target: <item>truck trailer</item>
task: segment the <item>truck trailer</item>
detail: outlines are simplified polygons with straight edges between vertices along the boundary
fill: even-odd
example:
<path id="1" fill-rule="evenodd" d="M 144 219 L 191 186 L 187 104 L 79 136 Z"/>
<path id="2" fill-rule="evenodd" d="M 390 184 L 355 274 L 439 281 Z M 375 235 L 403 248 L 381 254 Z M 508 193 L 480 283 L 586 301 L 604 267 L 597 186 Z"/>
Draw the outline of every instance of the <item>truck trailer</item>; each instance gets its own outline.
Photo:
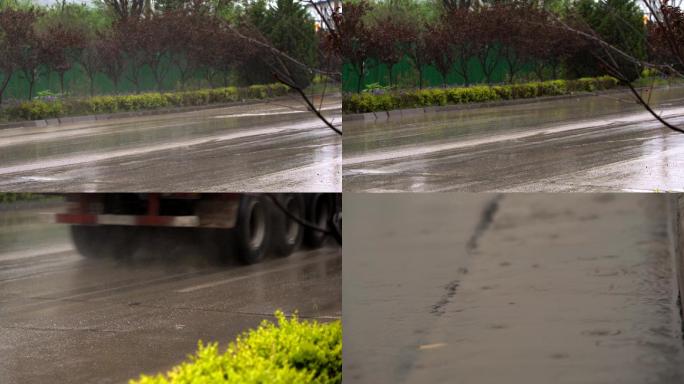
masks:
<path id="1" fill-rule="evenodd" d="M 302 245 L 312 248 L 320 247 L 330 236 L 341 243 L 341 195 L 333 193 L 292 193 L 288 194 L 212 193 L 77 193 L 66 195 L 66 210 L 55 214 L 54 220 L 58 223 L 69 224 L 73 242 L 78 252 L 86 258 L 105 257 L 121 257 L 130 254 L 135 243 L 134 239 L 146 228 L 184 228 L 218 246 L 223 259 L 236 255 L 242 263 L 251 264 L 259 262 L 269 253 L 282 257 L 288 256 Z"/>

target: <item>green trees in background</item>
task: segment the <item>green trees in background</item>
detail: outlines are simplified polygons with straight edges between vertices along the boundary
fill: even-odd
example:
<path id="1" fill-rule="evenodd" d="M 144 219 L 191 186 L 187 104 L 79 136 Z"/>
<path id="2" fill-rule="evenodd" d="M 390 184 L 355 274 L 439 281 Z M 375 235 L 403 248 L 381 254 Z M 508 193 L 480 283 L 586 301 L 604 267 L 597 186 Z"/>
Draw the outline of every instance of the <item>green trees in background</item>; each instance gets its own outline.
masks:
<path id="1" fill-rule="evenodd" d="M 299 60 L 304 66 L 288 63 L 287 70 L 294 72 L 299 85 L 307 86 L 313 76 L 305 67 L 315 67 L 317 63 L 317 48 L 319 43 L 313 20 L 304 7 L 297 0 L 279 0 L 272 4 L 263 1 L 189 0 L 160 0 L 153 3 L 143 0 L 100 0 L 90 6 L 64 3 L 48 7 L 35 6 L 28 2 L 0 0 L 0 84 L 0 103 L 11 81 L 23 84 L 27 98 L 32 98 L 36 92 L 35 86 L 40 79 L 58 78 L 60 93 L 96 93 L 95 83 L 98 78 L 107 78 L 117 93 L 123 83 L 139 92 L 150 89 L 151 82 L 157 91 L 179 88 L 273 83 L 273 57 L 265 47 L 250 44 L 244 37 L 258 39 Z M 172 71 L 177 79 L 175 85 L 168 81 Z M 75 91 L 73 80 L 74 76 L 80 80 Z"/>
<path id="2" fill-rule="evenodd" d="M 594 0 L 578 0 L 573 6 L 574 15 L 579 23 L 583 23 L 596 33 L 606 42 L 636 58 L 642 60 L 646 58 L 646 51 L 647 29 L 643 19 L 644 13 L 638 5 L 635 0 L 607 0 L 598 2 Z M 610 59 L 605 53 L 601 53 L 601 48 L 590 51 L 582 51 L 573 56 L 567 65 L 578 76 L 592 76 L 604 73 L 605 69 L 602 62 Z M 629 79 L 633 81 L 639 77 L 642 70 L 640 65 L 617 55 L 612 55 L 614 60 L 618 60 L 617 65 L 621 72 Z"/>
<path id="3" fill-rule="evenodd" d="M 475 71 L 484 83 L 492 83 L 496 72 L 508 82 L 513 82 L 525 73 L 524 79 L 534 76 L 543 81 L 549 78 L 575 78 L 610 74 L 601 61 L 608 59 L 600 54 L 601 49 L 592 41 L 583 37 L 582 33 L 593 35 L 639 59 L 646 58 L 647 29 L 644 24 L 643 13 L 634 0 L 556 0 L 541 2 L 522 0 L 499 1 L 439 0 L 355 0 L 345 3 L 346 35 L 352 40 L 343 55 L 345 62 L 359 78 L 356 91 L 362 90 L 369 67 L 386 66 L 389 86 L 397 86 L 395 66 L 401 62 L 410 62 L 416 75 L 415 87 L 423 88 L 424 73 L 428 67 L 441 75 L 444 87 L 455 74 L 466 85 L 478 80 L 471 77 Z M 628 73 L 631 80 L 636 79 L 643 70 L 639 64 L 623 58 L 620 62 L 620 70 Z"/>

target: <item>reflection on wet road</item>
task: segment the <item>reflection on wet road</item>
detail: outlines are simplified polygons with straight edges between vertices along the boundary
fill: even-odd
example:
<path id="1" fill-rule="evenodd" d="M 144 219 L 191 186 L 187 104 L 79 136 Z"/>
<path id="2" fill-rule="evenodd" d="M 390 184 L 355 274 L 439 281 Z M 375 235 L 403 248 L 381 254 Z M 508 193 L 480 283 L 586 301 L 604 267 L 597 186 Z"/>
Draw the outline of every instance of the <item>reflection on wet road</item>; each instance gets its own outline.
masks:
<path id="1" fill-rule="evenodd" d="M 216 191 L 339 191 L 341 187 L 341 139 L 312 114 L 304 110 L 301 102 L 293 97 L 273 102 L 211 109 L 200 111 L 67 124 L 56 127 L 0 129 L 0 190 L 85 192 L 90 191 Z M 322 105 L 323 112 L 339 125 L 341 102 L 339 96 L 327 97 Z"/>
<path id="2" fill-rule="evenodd" d="M 684 190 L 684 135 L 669 130 L 658 123 L 624 92 L 603 95 L 551 100 L 522 104 L 425 114 L 396 118 L 383 122 L 345 121 L 343 175 L 345 191 L 567 191 L 623 191 Z M 675 125 L 684 126 L 684 88 L 658 89 L 651 98 L 652 103 Z"/>
<path id="3" fill-rule="evenodd" d="M 76 254 L 70 246 L 64 227 L 37 222 L 35 213 L 49 211 L 50 207 L 43 207 L 0 212 L 0 383 L 120 383 L 141 373 L 153 373 L 170 368 L 196 349 L 197 340 L 218 341 L 224 346 L 244 329 L 256 327 L 262 319 L 271 319 L 274 311 L 279 308 L 289 313 L 297 309 L 301 316 L 327 321 L 341 317 L 341 250 L 337 247 L 300 251 L 285 259 L 271 259 L 253 266 L 228 265 L 224 266 L 212 265 L 198 255 L 188 255 L 152 260 L 122 262 L 108 259 L 85 259 Z"/>
<path id="4" fill-rule="evenodd" d="M 676 299 L 676 285 L 666 227 L 667 207 L 664 195 L 648 194 L 597 195 L 513 194 L 451 194 L 419 195 L 345 195 L 345 250 L 343 287 L 345 383 L 610 383 L 680 383 L 684 378 L 681 327 Z"/>

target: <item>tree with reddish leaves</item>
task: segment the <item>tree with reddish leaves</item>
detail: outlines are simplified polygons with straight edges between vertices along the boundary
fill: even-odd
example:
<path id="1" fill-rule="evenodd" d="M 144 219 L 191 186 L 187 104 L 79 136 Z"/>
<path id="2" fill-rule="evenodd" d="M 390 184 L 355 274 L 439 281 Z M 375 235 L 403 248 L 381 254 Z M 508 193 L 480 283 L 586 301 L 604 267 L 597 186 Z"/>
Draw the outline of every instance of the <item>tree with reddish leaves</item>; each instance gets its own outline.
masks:
<path id="1" fill-rule="evenodd" d="M 373 8 L 366 0 L 362 0 L 358 2 L 345 4 L 343 13 L 337 15 L 337 25 L 338 35 L 343 37 L 340 39 L 336 39 L 333 43 L 333 49 L 337 51 L 342 58 L 351 65 L 358 77 L 357 86 L 357 92 L 360 92 L 367 71 L 366 62 L 370 58 L 371 42 L 369 38 L 371 32 L 369 27 L 364 20 Z"/>
<path id="2" fill-rule="evenodd" d="M 71 69 L 74 63 L 80 56 L 81 51 L 84 47 L 84 32 L 64 23 L 59 22 L 52 25 L 48 25 L 44 30 L 40 32 L 40 39 L 42 43 L 42 54 L 47 67 L 58 74 L 60 82 L 60 90 L 63 95 L 65 93 L 64 80 L 65 73 Z"/>
<path id="3" fill-rule="evenodd" d="M 488 21 L 498 27 L 492 29 L 499 47 L 497 53 L 503 60 L 507 69 L 509 83 L 513 83 L 515 76 L 529 59 L 529 46 L 538 43 L 539 36 L 530 36 L 530 20 L 533 19 L 536 13 L 536 8 L 525 3 L 515 2 L 510 3 L 498 3 L 493 5 L 490 10 L 489 14 L 493 18 Z"/>
<path id="4" fill-rule="evenodd" d="M 485 83 L 491 83 L 493 74 L 499 62 L 499 56 L 497 51 L 499 44 L 500 31 L 501 25 L 499 25 L 500 19 L 498 11 L 491 7 L 481 7 L 471 13 L 474 18 L 473 22 L 470 24 L 473 52 L 485 77 Z"/>
<path id="5" fill-rule="evenodd" d="M 447 87 L 447 78 L 454 65 L 454 52 L 452 49 L 451 35 L 447 24 L 443 22 L 436 24 L 427 26 L 427 33 L 430 37 L 426 42 L 426 52 L 427 60 L 431 65 L 435 67 L 442 77 L 444 87 Z"/>
<path id="6" fill-rule="evenodd" d="M 34 27 L 38 16 L 37 11 L 32 9 L 28 10 L 17 10 L 10 8 L 0 9 L 0 52 L 3 52 L 0 56 L 0 103 L 10 80 L 16 72 L 22 69 L 21 64 L 28 48 L 29 44 L 35 44 L 36 42 Z"/>
<path id="7" fill-rule="evenodd" d="M 94 47 L 95 48 L 94 52 L 100 60 L 95 62 L 98 66 L 100 71 L 108 77 L 114 86 L 115 92 L 118 92 L 120 81 L 124 73 L 126 66 L 124 59 L 124 54 L 122 45 L 117 39 L 113 37 L 110 31 L 109 31 L 98 34 L 98 38 Z"/>
<path id="8" fill-rule="evenodd" d="M 375 18 L 373 24 L 370 29 L 370 53 L 373 58 L 386 65 L 389 73 L 389 82 L 390 86 L 394 85 L 393 70 L 395 66 L 404 56 L 407 50 L 407 46 L 410 42 L 411 38 L 411 30 L 407 23 L 402 20 L 391 13 L 387 13 Z"/>
<path id="9" fill-rule="evenodd" d="M 430 63 L 430 52 L 429 45 L 433 37 L 429 32 L 429 24 L 418 21 L 419 22 L 407 23 L 405 25 L 408 33 L 406 38 L 404 51 L 406 55 L 411 61 L 418 74 L 419 82 L 419 88 L 423 89 L 423 75 L 425 67 Z"/>
<path id="10" fill-rule="evenodd" d="M 648 23 L 649 49 L 649 56 L 652 61 L 662 63 L 670 66 L 678 71 L 684 71 L 684 14 L 680 7 L 671 6 L 667 1 L 664 1 L 657 10 L 660 14 L 652 22 Z"/>
<path id="11" fill-rule="evenodd" d="M 480 22 L 476 13 L 467 8 L 457 8 L 446 12 L 441 19 L 441 30 L 436 31 L 439 39 L 445 39 L 443 44 L 447 44 L 447 49 L 451 58 L 451 64 L 448 70 L 453 69 L 457 74 L 463 78 L 465 85 L 470 85 L 470 61 L 476 54 L 476 43 L 475 28 L 474 24 Z"/>
<path id="12" fill-rule="evenodd" d="M 203 13 L 193 12 L 188 13 L 183 10 L 174 10 L 166 12 L 164 16 L 170 30 L 169 33 L 173 38 L 169 40 L 169 52 L 170 62 L 175 66 L 179 73 L 181 89 L 185 89 L 188 81 L 199 67 L 199 59 L 201 56 L 201 51 L 206 48 L 206 43 L 198 32 L 208 16 Z"/>
<path id="13" fill-rule="evenodd" d="M 146 33 L 142 22 L 138 19 L 129 18 L 126 20 L 121 20 L 115 23 L 113 27 L 113 36 L 120 45 L 126 65 L 125 78 L 134 84 L 137 93 L 141 92 L 142 71 L 146 63 L 145 46 L 144 42 Z"/>
<path id="14" fill-rule="evenodd" d="M 173 40 L 177 37 L 173 34 L 178 30 L 172 28 L 172 19 L 162 14 L 151 17 L 138 20 L 138 34 L 136 38 L 141 56 L 141 62 L 150 68 L 156 83 L 156 87 L 158 91 L 162 91 L 164 81 L 172 64 L 169 58 Z"/>

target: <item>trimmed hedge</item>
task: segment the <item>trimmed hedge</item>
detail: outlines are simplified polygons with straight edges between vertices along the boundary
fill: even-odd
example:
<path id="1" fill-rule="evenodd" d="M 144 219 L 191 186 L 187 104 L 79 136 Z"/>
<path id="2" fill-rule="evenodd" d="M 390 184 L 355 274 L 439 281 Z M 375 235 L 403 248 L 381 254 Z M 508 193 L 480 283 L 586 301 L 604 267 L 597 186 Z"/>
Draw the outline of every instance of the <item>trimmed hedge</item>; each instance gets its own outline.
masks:
<path id="1" fill-rule="evenodd" d="M 244 88 L 232 87 L 168 93 L 145 93 L 132 95 L 98 96 L 82 99 L 67 99 L 51 101 L 38 100 L 28 101 L 0 110 L 0 120 L 16 121 L 21 120 L 33 120 L 59 117 L 147 110 L 170 107 L 200 106 L 209 104 L 234 102 L 246 99 L 264 99 L 284 95 L 289 91 L 288 87 L 282 84 L 271 84 L 267 85 L 255 85 Z"/>
<path id="2" fill-rule="evenodd" d="M 22 193 L 6 192 L 2 192 L 0 195 L 0 204 L 7 204 L 17 202 L 26 201 L 30 201 L 43 200 L 52 196 L 47 195 L 32 193 Z"/>
<path id="3" fill-rule="evenodd" d="M 543 96 L 553 96 L 569 94 L 576 92 L 590 92 L 613 88 L 618 85 L 617 79 L 607 76 L 594 78 L 583 78 L 575 80 L 557 80 L 508 85 L 459 87 L 440 89 L 432 89 L 379 93 L 366 93 L 345 95 L 343 99 L 343 112 L 348 113 L 359 113 L 394 110 L 398 109 L 485 102 L 490 101 L 532 98 Z"/>
<path id="4" fill-rule="evenodd" d="M 342 326 L 340 321 L 323 324 L 317 322 L 299 321 L 296 315 L 288 320 L 281 311 L 276 311 L 277 324 L 264 320 L 257 329 L 245 332 L 232 343 L 224 353 L 220 353 L 216 342 L 205 346 L 200 340 L 197 353 L 189 357 L 189 361 L 181 363 L 165 374 L 150 376 L 143 375 L 137 380 L 131 380 L 129 384 L 143 384 L 228 383 L 253 384 L 261 383 L 288 384 L 301 383 L 338 384 L 342 382 Z"/>

